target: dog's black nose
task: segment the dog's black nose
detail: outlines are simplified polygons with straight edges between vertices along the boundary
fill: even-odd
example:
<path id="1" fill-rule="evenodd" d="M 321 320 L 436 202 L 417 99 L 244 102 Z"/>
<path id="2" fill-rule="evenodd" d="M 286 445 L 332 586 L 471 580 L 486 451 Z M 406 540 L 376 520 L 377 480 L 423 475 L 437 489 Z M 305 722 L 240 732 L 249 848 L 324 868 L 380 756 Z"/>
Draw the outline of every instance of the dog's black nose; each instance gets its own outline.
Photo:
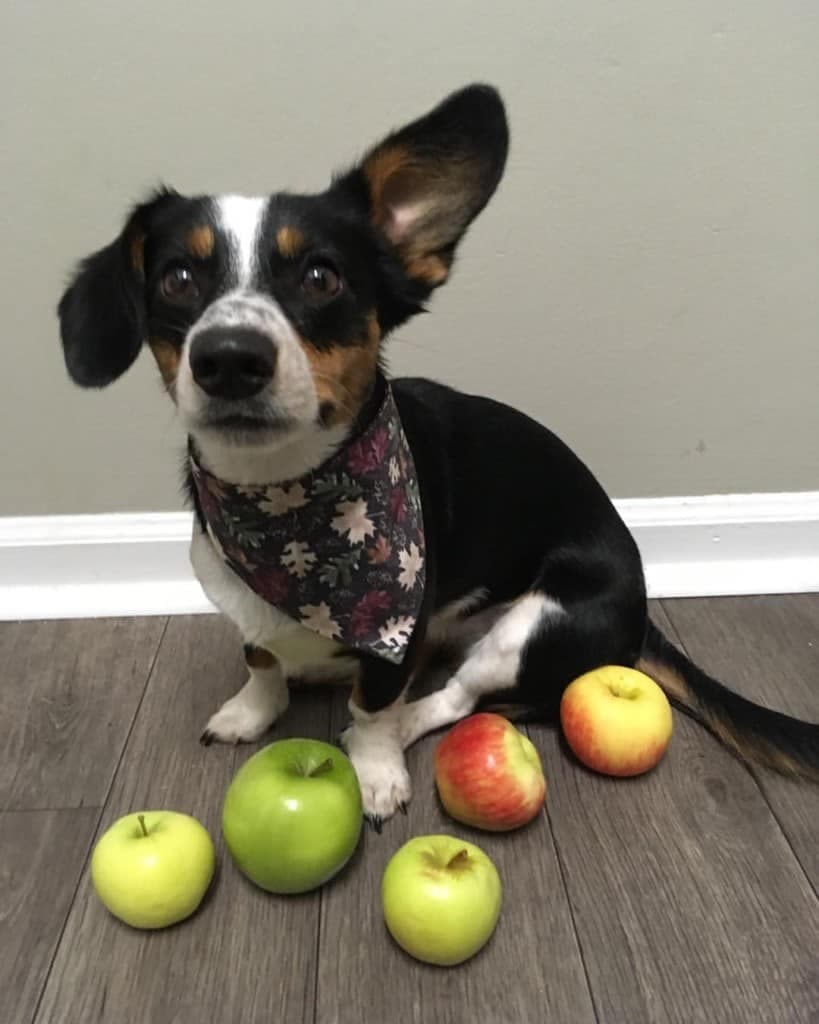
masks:
<path id="1" fill-rule="evenodd" d="M 213 327 L 203 330 L 191 344 L 190 359 L 191 370 L 195 381 L 206 393 L 214 397 L 237 400 L 251 397 L 261 391 L 273 378 L 276 362 L 276 349 L 271 339 L 252 329 L 237 327 L 230 328 Z"/>

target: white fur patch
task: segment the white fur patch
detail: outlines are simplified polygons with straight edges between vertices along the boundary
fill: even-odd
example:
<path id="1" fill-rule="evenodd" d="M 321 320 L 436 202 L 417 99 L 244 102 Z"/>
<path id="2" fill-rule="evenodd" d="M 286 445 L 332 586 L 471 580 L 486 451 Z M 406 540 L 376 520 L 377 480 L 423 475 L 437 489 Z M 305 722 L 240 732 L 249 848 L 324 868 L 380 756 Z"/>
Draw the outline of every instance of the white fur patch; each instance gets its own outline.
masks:
<path id="1" fill-rule="evenodd" d="M 257 265 L 257 241 L 268 202 L 267 198 L 226 195 L 218 198 L 216 202 L 220 225 L 230 242 L 232 268 L 236 276 L 238 287 L 248 287 L 252 281 Z"/>
<path id="2" fill-rule="evenodd" d="M 472 713 L 478 699 L 469 693 L 455 676 L 441 690 L 405 705 L 401 718 L 400 733 L 400 743 L 404 750 L 428 733 L 458 721 Z"/>
<path id="3" fill-rule="evenodd" d="M 334 454 L 346 439 L 349 429 L 345 424 L 326 429 L 316 424 L 304 426 L 267 444 L 242 447 L 211 434 L 204 436 L 194 431 L 202 462 L 219 479 L 238 485 L 270 484 L 297 479 L 319 466 Z"/>

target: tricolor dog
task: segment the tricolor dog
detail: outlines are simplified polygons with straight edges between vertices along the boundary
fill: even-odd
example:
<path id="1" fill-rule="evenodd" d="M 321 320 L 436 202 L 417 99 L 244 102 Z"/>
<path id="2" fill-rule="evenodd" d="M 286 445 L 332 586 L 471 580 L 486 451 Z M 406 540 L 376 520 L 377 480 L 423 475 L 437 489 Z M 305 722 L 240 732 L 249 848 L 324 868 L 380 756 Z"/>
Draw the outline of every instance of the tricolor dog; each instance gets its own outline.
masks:
<path id="1" fill-rule="evenodd" d="M 422 379 L 390 379 L 384 369 L 385 340 L 449 280 L 458 245 L 499 184 L 508 152 L 505 107 L 495 89 L 478 84 L 457 92 L 429 113 L 386 137 L 320 194 L 187 197 L 165 190 L 133 209 L 119 237 L 81 263 L 58 307 L 67 372 L 82 387 L 104 387 L 123 374 L 147 345 L 187 433 L 187 492 L 196 514 L 190 559 L 209 599 L 237 625 L 245 644 L 248 680 L 207 722 L 204 743 L 258 740 L 288 707 L 288 678 L 349 681 L 351 724 L 342 738 L 360 778 L 365 810 L 376 826 L 411 799 L 404 750 L 421 736 L 491 703 L 553 716 L 566 684 L 589 669 L 610 663 L 639 667 L 658 681 L 674 704 L 702 723 L 741 756 L 787 772 L 819 778 L 819 728 L 746 702 L 694 666 L 667 642 L 648 618 L 643 570 L 633 538 L 589 469 L 550 430 L 510 407 Z M 418 698 L 415 683 L 431 644 L 455 643 L 476 611 L 487 624 L 481 636 L 468 639 L 446 685 Z"/>

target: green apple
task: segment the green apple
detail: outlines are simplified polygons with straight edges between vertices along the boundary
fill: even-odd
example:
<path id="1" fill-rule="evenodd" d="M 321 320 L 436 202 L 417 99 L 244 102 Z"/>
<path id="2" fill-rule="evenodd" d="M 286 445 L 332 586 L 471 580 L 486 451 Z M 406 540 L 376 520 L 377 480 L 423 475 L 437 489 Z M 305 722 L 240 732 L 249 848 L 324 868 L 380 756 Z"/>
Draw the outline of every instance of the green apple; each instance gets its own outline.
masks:
<path id="1" fill-rule="evenodd" d="M 350 761 L 340 749 L 320 741 L 308 739 L 287 739 L 272 743 L 255 754 L 239 769 L 227 792 L 223 809 L 223 832 L 230 852 L 241 871 L 252 881 L 265 890 L 282 894 L 306 892 L 325 883 L 345 865 L 357 846 L 362 824 L 362 801 L 356 773 Z"/>
<path id="2" fill-rule="evenodd" d="M 121 817 L 100 837 L 94 849 L 91 862 L 91 879 L 98 896 L 111 913 L 132 927 L 144 929 L 158 929 L 174 924 L 190 916 L 198 907 L 212 879 L 215 867 L 215 850 L 210 835 L 200 823 L 188 815 L 169 811 L 146 811 Z"/>
<path id="3" fill-rule="evenodd" d="M 382 902 L 386 925 L 396 942 L 408 953 L 421 961 L 442 966 L 456 965 L 472 957 L 486 944 L 495 929 L 502 904 L 502 884 L 494 864 L 482 850 L 472 844 L 447 835 L 431 835 L 412 839 L 397 851 L 388 863 L 382 882 Z"/>

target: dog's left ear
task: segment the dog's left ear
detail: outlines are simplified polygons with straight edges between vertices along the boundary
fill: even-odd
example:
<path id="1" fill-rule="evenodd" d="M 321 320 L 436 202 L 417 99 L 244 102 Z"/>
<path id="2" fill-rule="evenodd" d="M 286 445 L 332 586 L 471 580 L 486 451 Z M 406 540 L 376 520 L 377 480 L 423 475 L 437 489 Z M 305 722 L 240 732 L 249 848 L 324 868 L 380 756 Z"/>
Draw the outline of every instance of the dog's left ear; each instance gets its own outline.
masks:
<path id="1" fill-rule="evenodd" d="M 503 103 L 496 89 L 486 85 L 473 85 L 455 93 L 423 117 L 392 134 L 371 150 L 359 166 L 341 184 L 354 184 L 366 194 L 371 221 L 395 249 L 408 275 L 430 290 L 446 281 L 456 247 L 468 227 L 490 199 L 502 176 L 508 149 L 508 127 Z"/>

